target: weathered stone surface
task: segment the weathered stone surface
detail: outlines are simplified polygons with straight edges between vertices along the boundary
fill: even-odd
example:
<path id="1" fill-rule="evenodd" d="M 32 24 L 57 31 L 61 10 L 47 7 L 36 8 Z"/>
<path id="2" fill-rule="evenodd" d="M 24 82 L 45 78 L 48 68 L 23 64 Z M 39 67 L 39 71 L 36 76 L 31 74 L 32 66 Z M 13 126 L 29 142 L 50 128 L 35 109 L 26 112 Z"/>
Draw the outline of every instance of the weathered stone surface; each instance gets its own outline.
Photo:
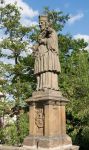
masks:
<path id="1" fill-rule="evenodd" d="M 24 149 L 24 147 L 20 147 L 8 146 L 4 146 L 0 145 L 0 150 L 28 150 L 30 149 L 25 147 Z"/>
<path id="2" fill-rule="evenodd" d="M 40 32 L 37 43 L 32 47 L 33 51 L 33 54 L 35 57 L 34 74 L 35 73 L 37 80 L 37 91 L 46 89 L 50 89 L 57 90 L 59 89 L 58 84 L 58 75 L 61 71 L 61 69 L 59 60 L 58 51 L 59 53 L 58 46 L 58 37 L 56 31 L 53 29 L 48 21 L 48 17 L 46 16 L 40 16 L 39 22 Z"/>
<path id="3" fill-rule="evenodd" d="M 29 136 L 25 139 L 24 144 L 25 145 L 30 146 L 34 146 L 34 145 L 38 147 L 39 149 L 39 147 L 44 148 L 49 148 L 47 149 L 52 148 L 54 148 L 59 146 L 60 144 L 60 146 L 64 145 L 68 146 L 66 145 L 72 145 L 71 138 L 67 135 L 66 134 L 63 136 L 59 135 L 61 136 L 49 136 L 51 137 L 45 136 L 38 136 L 32 137 L 34 136 Z"/>
<path id="4" fill-rule="evenodd" d="M 29 146 L 34 146 L 34 145 L 38 147 L 39 148 L 53 148 L 58 147 L 64 145 L 68 145 L 72 144 L 71 138 L 66 134 L 66 123 L 65 106 L 68 101 L 62 96 L 62 95 L 59 91 L 55 91 L 50 90 L 46 91 L 38 91 L 33 93 L 33 97 L 30 99 L 31 101 L 29 103 L 29 115 L 30 119 L 29 130 L 30 132 L 28 137 L 24 139 L 24 143 L 22 144 Z M 35 100 L 33 101 L 32 101 L 33 98 Z"/>
<path id="5" fill-rule="evenodd" d="M 0 144 L 0 150 L 48 150 L 47 148 L 40 148 L 42 147 L 36 148 L 35 146 L 31 147 L 26 147 L 28 146 L 23 147 L 25 146 L 21 147 L 17 147 L 7 146 L 1 146 Z M 79 150 L 79 146 L 75 146 L 69 145 L 66 146 L 66 145 L 57 147 L 53 148 L 50 148 L 49 150 L 73 150 Z"/>
<path id="6" fill-rule="evenodd" d="M 32 97 L 31 97 L 25 101 L 28 103 L 38 101 L 49 101 L 49 100 L 53 101 L 57 101 L 57 103 L 60 102 L 60 104 L 64 102 L 64 104 L 68 103 L 69 101 L 69 100 L 63 97 L 61 92 L 59 91 L 51 90 L 47 89 L 49 90 L 41 91 L 37 91 L 33 92 Z"/>

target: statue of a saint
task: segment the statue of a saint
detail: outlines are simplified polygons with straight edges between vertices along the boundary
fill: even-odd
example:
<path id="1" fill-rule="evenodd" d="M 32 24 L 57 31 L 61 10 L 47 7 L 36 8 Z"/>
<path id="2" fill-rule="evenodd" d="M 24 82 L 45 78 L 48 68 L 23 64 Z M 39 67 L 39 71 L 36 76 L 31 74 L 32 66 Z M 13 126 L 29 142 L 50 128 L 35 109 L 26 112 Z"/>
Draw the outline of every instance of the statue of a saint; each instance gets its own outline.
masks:
<path id="1" fill-rule="evenodd" d="M 58 75 L 61 71 L 60 62 L 59 63 L 58 46 L 58 39 L 56 31 L 51 27 L 50 22 L 48 22 L 48 17 L 46 16 L 39 16 L 39 22 L 40 32 L 39 36 L 38 41 L 34 46 L 33 44 L 33 52 L 35 57 L 34 74 L 36 75 L 37 79 L 37 91 L 40 90 L 45 90 L 50 89 L 55 90 L 59 90 L 58 85 Z"/>

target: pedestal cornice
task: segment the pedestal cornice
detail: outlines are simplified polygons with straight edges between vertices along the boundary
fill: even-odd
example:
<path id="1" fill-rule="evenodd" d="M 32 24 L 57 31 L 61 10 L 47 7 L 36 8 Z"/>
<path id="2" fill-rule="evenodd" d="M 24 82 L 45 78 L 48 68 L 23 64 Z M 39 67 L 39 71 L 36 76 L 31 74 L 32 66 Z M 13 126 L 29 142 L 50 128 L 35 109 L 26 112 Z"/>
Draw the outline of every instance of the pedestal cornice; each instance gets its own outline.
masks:
<path id="1" fill-rule="evenodd" d="M 37 91 L 33 92 L 32 97 L 31 97 L 25 101 L 29 104 L 30 103 L 38 102 L 37 101 L 39 102 L 44 101 L 42 102 L 46 102 L 46 104 L 50 104 L 48 103 L 52 104 L 55 103 L 55 105 L 64 105 L 70 101 L 64 97 L 63 96 L 61 92 L 59 91 L 51 90 L 47 90 L 45 91 Z"/>

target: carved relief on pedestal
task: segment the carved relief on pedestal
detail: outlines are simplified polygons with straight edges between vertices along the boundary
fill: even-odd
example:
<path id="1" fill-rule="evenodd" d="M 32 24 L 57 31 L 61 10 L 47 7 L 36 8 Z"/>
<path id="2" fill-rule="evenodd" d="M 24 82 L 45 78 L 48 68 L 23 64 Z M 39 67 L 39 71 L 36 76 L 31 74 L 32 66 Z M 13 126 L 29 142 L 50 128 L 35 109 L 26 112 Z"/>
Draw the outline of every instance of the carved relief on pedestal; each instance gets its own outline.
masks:
<path id="1" fill-rule="evenodd" d="M 35 123 L 38 128 L 43 128 L 44 124 L 44 116 L 43 109 L 42 108 L 38 108 L 36 111 L 36 114 Z"/>
<path id="2" fill-rule="evenodd" d="M 44 134 L 44 111 L 43 107 L 37 107 L 35 113 L 35 123 L 37 136 L 43 136 Z"/>

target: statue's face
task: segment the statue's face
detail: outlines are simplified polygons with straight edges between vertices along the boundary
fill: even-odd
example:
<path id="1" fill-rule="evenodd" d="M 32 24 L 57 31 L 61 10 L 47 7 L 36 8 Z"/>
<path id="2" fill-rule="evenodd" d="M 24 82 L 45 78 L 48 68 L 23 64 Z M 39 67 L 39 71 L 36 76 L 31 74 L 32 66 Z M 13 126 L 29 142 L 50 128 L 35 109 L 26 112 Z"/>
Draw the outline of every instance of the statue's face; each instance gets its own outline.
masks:
<path id="1" fill-rule="evenodd" d="M 45 21 L 40 21 L 39 26 L 41 30 L 44 30 L 46 26 L 46 25 Z"/>

